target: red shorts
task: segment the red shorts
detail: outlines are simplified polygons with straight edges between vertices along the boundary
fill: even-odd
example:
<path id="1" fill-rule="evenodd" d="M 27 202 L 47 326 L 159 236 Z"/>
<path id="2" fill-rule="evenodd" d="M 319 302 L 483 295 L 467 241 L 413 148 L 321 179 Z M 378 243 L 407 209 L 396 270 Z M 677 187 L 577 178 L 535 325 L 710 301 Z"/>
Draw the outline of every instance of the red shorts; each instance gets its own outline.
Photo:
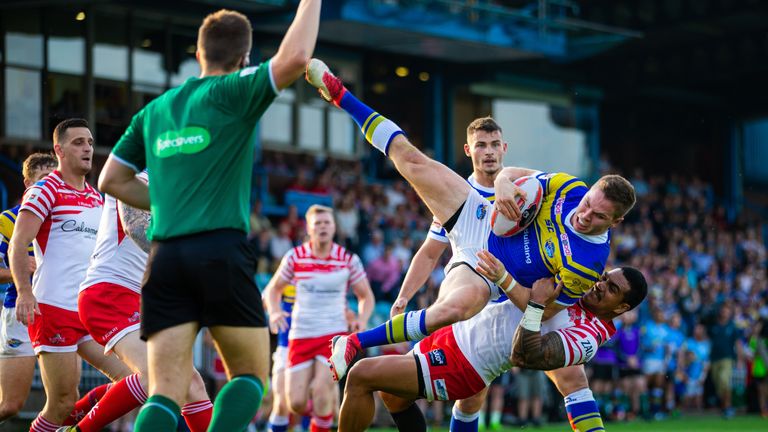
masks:
<path id="1" fill-rule="evenodd" d="M 110 352 L 114 346 L 118 342 L 126 335 L 140 329 L 140 294 L 128 288 L 108 282 L 104 282 L 95 284 L 80 292 L 78 299 L 79 316 L 82 323 L 96 342 L 105 347 L 105 354 Z"/>
<path id="2" fill-rule="evenodd" d="M 92 339 L 79 319 L 78 312 L 68 310 L 46 304 L 38 303 L 42 315 L 35 317 L 34 323 L 28 326 L 29 337 L 35 354 L 43 352 L 75 352 L 79 344 Z"/>
<path id="3" fill-rule="evenodd" d="M 332 355 L 330 343 L 333 337 L 337 335 L 347 335 L 346 331 L 312 338 L 290 339 L 288 343 L 288 361 L 287 365 L 288 369 L 302 369 L 310 366 L 312 361 L 316 360 L 328 363 L 328 358 Z"/>
<path id="4" fill-rule="evenodd" d="M 437 400 L 460 400 L 474 395 L 486 387 L 486 384 L 458 347 L 454 336 L 452 327 L 444 327 L 421 341 L 414 347 L 414 351 L 426 399 L 430 401 Z"/>

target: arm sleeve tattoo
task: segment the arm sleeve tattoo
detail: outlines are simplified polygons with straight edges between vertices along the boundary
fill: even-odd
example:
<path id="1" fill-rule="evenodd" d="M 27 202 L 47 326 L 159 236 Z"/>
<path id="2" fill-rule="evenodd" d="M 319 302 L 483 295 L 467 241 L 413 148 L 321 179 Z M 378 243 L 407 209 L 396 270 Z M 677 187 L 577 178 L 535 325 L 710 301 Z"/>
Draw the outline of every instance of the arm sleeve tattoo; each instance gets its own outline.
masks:
<path id="1" fill-rule="evenodd" d="M 132 240 L 144 251 L 149 253 L 150 247 L 150 243 L 146 234 L 151 218 L 150 212 L 134 208 L 118 200 L 119 215 L 126 234 Z"/>
<path id="2" fill-rule="evenodd" d="M 530 369 L 545 370 L 552 370 L 560 368 L 565 365 L 565 355 L 563 342 L 557 332 L 552 332 L 542 336 L 540 332 L 534 332 L 518 326 L 513 340 L 512 359 L 514 366 Z"/>

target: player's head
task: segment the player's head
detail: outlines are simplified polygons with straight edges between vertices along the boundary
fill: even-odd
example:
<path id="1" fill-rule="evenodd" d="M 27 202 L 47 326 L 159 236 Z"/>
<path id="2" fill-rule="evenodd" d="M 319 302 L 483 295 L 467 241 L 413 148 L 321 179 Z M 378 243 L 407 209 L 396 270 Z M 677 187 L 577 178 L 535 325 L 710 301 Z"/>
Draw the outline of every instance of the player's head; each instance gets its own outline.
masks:
<path id="1" fill-rule="evenodd" d="M 647 283 L 642 273 L 633 267 L 620 267 L 604 273 L 599 280 L 583 297 L 583 303 L 589 310 L 602 319 L 611 319 L 623 313 L 633 309 L 643 301 L 647 294 Z"/>
<path id="2" fill-rule="evenodd" d="M 604 233 L 621 222 L 626 214 L 634 206 L 636 199 L 634 188 L 631 183 L 620 175 L 606 175 L 599 179 L 582 198 L 571 220 L 572 225 L 577 232 L 588 235 L 595 235 Z"/>
<path id="3" fill-rule="evenodd" d="M 503 165 L 503 157 L 507 150 L 507 143 L 503 140 L 501 128 L 492 117 L 482 117 L 474 120 L 467 126 L 467 141 L 464 146 L 464 150 L 466 155 L 471 158 L 474 173 L 484 173 L 488 175 L 494 175 L 502 169 Z"/>
<path id="4" fill-rule="evenodd" d="M 22 167 L 23 181 L 26 188 L 31 186 L 35 183 L 55 170 L 57 166 L 57 159 L 50 153 L 37 152 L 30 155 L 24 160 Z"/>
<path id="5" fill-rule="evenodd" d="M 80 175 L 85 175 L 90 171 L 92 166 L 93 146 L 93 137 L 87 121 L 81 118 L 72 118 L 61 121 L 55 128 L 53 134 L 54 151 L 58 160 L 59 168 L 63 171 L 68 171 Z"/>
<path id="6" fill-rule="evenodd" d="M 305 214 L 307 233 L 310 239 L 313 244 L 325 244 L 331 242 L 335 234 L 335 225 L 333 209 L 329 207 L 320 205 L 311 205 Z"/>
<path id="7" fill-rule="evenodd" d="M 247 17 L 239 12 L 223 9 L 207 16 L 199 28 L 197 46 L 197 58 L 203 69 L 215 69 L 230 72 L 247 66 L 250 60 L 249 56 L 252 44 L 252 27 Z"/>

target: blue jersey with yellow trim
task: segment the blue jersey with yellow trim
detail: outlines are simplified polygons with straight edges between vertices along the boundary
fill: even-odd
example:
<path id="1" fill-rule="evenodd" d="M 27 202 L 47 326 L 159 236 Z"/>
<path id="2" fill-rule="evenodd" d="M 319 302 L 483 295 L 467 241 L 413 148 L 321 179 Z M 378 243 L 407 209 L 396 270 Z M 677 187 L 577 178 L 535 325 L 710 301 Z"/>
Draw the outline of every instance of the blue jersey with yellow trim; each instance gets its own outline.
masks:
<path id="1" fill-rule="evenodd" d="M 0 257 L 5 268 L 10 268 L 8 255 L 9 243 L 13 232 L 20 207 L 20 205 L 15 206 L 0 213 Z M 6 285 L 6 292 L 3 307 L 8 308 L 14 308 L 16 303 L 17 293 L 15 286 L 12 282 Z M 34 256 L 33 246 L 31 244 L 28 249 L 30 256 Z"/>
<path id="2" fill-rule="evenodd" d="M 281 307 L 284 312 L 288 313 L 287 321 L 288 327 L 285 331 L 279 330 L 277 336 L 277 342 L 278 346 L 287 347 L 288 345 L 288 335 L 291 323 L 291 316 L 295 300 L 295 285 L 287 285 L 284 290 L 281 300 Z"/>
<path id="3" fill-rule="evenodd" d="M 544 189 L 542 207 L 534 222 L 524 232 L 508 237 L 499 237 L 491 233 L 488 242 L 488 250 L 503 262 L 509 272 L 518 283 L 530 288 L 537 279 L 554 276 L 557 282 L 563 282 L 564 286 L 555 303 L 565 306 L 573 305 L 597 282 L 604 270 L 606 261 L 610 251 L 610 234 L 587 236 L 576 232 L 570 222 L 570 218 L 588 189 L 585 183 L 577 178 L 564 173 L 541 173 L 535 176 L 541 183 Z"/>

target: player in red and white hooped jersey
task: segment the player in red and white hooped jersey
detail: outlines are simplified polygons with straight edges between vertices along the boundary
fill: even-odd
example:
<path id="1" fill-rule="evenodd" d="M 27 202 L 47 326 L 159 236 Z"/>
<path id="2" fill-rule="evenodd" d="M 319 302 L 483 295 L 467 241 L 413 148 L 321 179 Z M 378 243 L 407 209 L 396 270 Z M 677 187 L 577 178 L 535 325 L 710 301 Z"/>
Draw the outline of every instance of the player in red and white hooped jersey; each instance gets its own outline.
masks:
<path id="1" fill-rule="evenodd" d="M 115 383 L 105 394 L 88 415 L 77 424 L 75 430 L 82 432 L 100 431 L 113 421 L 146 402 L 148 384 L 146 343 L 139 338 L 141 285 L 148 258 L 150 243 L 145 235 L 151 218 L 149 212 L 130 207 L 106 194 L 96 243 L 85 278 L 81 284 L 78 301 L 80 320 L 96 342 L 103 346 L 105 354 L 114 352 L 134 373 Z M 204 432 L 208 428 L 213 408 L 200 375 L 194 371 L 187 400 L 194 401 L 183 406 L 182 413 L 192 432 Z M 136 176 L 147 182 L 147 173 L 143 172 Z"/>
<path id="2" fill-rule="evenodd" d="M 270 328 L 274 333 L 287 327 L 285 316 L 280 304 L 280 298 L 285 287 L 291 284 L 295 286 L 295 300 L 288 337 L 288 364 L 286 380 L 286 391 L 290 409 L 297 414 L 304 414 L 309 398 L 313 402 L 312 431 L 328 431 L 332 423 L 337 387 L 328 371 L 331 339 L 335 336 L 345 334 L 350 330 L 364 329 L 374 307 L 374 297 L 359 257 L 334 242 L 335 226 L 332 208 L 313 204 L 305 213 L 309 241 L 291 250 L 284 256 L 279 268 L 263 293 L 270 320 Z M 346 294 L 350 287 L 358 300 L 358 317 L 350 326 L 346 318 Z"/>
<path id="3" fill-rule="evenodd" d="M 589 361 L 597 351 L 615 332 L 612 319 L 633 308 L 643 300 L 647 291 L 647 285 L 641 273 L 634 268 L 623 267 L 604 274 L 602 279 L 576 304 L 560 312 L 545 323 L 541 323 L 544 307 L 556 299 L 562 286 L 555 287 L 552 279 L 542 279 L 534 283 L 531 292 L 531 302 L 524 313 L 510 302 L 492 303 L 472 318 L 441 329 L 419 342 L 411 353 L 400 356 L 387 356 L 363 359 L 350 369 L 347 379 L 344 401 L 340 410 L 339 429 L 348 432 L 365 430 L 371 422 L 374 411 L 373 392 L 380 391 L 388 393 L 386 406 L 395 413 L 410 410 L 415 400 L 422 398 L 430 400 L 453 400 L 467 398 L 484 389 L 493 379 L 513 366 L 533 369 L 552 370 Z M 483 271 L 484 259 L 481 255 L 479 273 L 498 281 L 497 273 Z M 411 425 L 423 420 L 423 415 L 411 419 Z"/>
<path id="4" fill-rule="evenodd" d="M 47 400 L 45 407 L 32 424 L 32 431 L 49 431 L 59 427 L 72 411 L 78 398 L 78 388 L 80 373 L 78 354 L 114 380 L 127 376 L 129 370 L 119 360 L 105 356 L 80 322 L 77 311 L 77 293 L 80 282 L 84 279 L 90 256 L 94 248 L 103 201 L 101 195 L 84 180 L 90 170 L 93 151 L 93 137 L 84 119 L 68 119 L 58 124 L 53 133 L 54 150 L 58 161 L 57 169 L 28 190 L 20 208 L 10 246 L 10 264 L 18 295 L 16 309 L 16 318 L 27 326 L 32 346 L 38 358 Z M 31 283 L 27 248 L 30 242 L 34 244 L 36 267 Z"/>

